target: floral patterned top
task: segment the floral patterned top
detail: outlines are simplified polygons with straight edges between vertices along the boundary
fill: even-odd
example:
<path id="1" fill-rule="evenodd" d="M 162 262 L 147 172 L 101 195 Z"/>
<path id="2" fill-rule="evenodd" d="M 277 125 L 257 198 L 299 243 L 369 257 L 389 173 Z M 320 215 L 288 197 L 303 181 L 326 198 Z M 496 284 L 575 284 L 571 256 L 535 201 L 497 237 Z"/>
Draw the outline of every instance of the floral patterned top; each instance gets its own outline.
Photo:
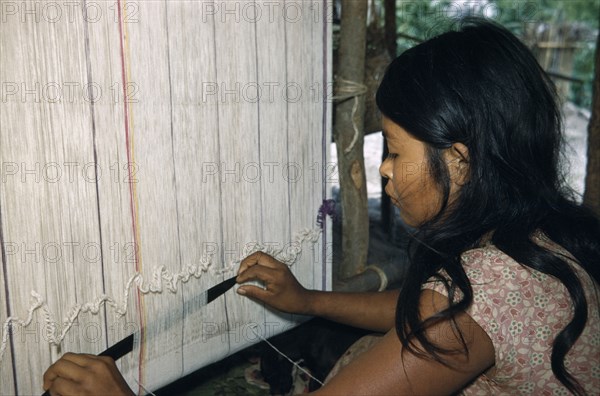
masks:
<path id="1" fill-rule="evenodd" d="M 489 336 L 495 349 L 495 365 L 463 390 L 463 395 L 509 395 L 524 394 L 547 395 L 569 395 L 568 391 L 551 372 L 551 359 L 552 343 L 555 337 L 568 323 L 572 316 L 571 299 L 566 289 L 558 279 L 521 265 L 490 243 L 483 247 L 467 251 L 462 256 L 463 265 L 473 288 L 473 302 L 467 312 L 470 316 Z M 570 264 L 578 276 L 583 286 L 588 304 L 588 321 L 582 334 L 566 356 L 565 366 L 589 395 L 600 395 L 600 322 L 598 286 L 585 271 L 569 258 Z M 567 257 L 573 258 L 568 252 L 539 233 L 535 238 L 537 243 Z M 433 278 L 422 286 L 447 295 L 445 287 Z"/>

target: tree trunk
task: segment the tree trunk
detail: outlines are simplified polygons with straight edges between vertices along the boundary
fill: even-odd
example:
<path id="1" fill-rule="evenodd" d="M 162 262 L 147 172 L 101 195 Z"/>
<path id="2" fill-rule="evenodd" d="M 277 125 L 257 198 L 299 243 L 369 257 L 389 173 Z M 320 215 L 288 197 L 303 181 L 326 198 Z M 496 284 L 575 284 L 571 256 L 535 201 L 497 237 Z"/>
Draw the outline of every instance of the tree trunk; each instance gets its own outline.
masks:
<path id="1" fill-rule="evenodd" d="M 584 203 L 597 213 L 600 217 L 600 32 L 596 44 L 595 63 L 595 75 L 593 88 L 592 113 L 588 130 L 588 140 L 587 167 L 585 188 L 584 199 Z"/>
<path id="2" fill-rule="evenodd" d="M 340 268 L 339 278 L 346 279 L 362 271 L 365 267 L 367 258 L 369 235 L 369 224 L 363 150 L 364 130 L 364 95 L 359 95 L 336 104 L 334 135 L 338 156 L 342 210 L 342 260 Z M 343 0 L 342 9 L 338 63 L 336 82 L 338 87 L 347 81 L 363 84 L 365 66 L 367 1 Z"/>

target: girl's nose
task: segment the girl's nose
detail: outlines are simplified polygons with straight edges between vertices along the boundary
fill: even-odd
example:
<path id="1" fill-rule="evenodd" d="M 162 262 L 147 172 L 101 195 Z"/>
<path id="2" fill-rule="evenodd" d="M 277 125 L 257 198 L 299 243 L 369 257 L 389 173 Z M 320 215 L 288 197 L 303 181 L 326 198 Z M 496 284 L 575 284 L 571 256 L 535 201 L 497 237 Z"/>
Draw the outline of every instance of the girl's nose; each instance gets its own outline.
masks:
<path id="1" fill-rule="evenodd" d="M 385 178 L 390 179 L 394 178 L 393 177 L 393 172 L 392 161 L 388 159 L 385 159 L 382 163 L 379 168 L 380 175 Z"/>

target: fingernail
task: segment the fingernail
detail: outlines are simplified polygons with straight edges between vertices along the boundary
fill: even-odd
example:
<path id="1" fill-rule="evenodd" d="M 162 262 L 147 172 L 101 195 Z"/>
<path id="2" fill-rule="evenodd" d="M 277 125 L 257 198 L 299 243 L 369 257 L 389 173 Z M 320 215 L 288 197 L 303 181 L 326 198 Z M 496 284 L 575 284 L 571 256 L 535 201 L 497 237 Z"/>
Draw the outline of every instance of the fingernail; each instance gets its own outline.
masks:
<path id="1" fill-rule="evenodd" d="M 238 294 L 244 295 L 246 294 L 246 290 L 242 288 L 238 288 L 237 291 Z"/>

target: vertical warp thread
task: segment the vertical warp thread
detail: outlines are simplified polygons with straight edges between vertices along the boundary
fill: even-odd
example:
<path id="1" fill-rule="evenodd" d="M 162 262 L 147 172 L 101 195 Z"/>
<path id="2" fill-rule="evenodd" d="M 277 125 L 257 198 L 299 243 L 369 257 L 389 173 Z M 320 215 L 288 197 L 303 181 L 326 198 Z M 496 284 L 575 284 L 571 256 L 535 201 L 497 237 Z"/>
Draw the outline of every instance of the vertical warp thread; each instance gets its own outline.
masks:
<path id="1" fill-rule="evenodd" d="M 137 194 L 135 186 L 131 178 L 131 166 L 134 162 L 133 117 L 127 95 L 128 82 L 130 78 L 130 69 L 129 64 L 126 60 L 126 53 L 129 54 L 129 47 L 127 27 L 123 23 L 126 17 L 126 0 L 121 4 L 121 0 L 117 0 L 117 6 L 118 10 L 122 77 L 124 115 L 125 121 L 125 138 L 127 157 L 128 180 L 130 185 L 130 207 L 132 219 L 132 229 L 134 241 L 134 265 L 137 273 L 141 272 L 141 259 L 140 255 L 141 247 L 137 223 L 138 215 Z M 138 289 L 136 299 L 140 323 L 140 335 L 142 340 L 139 351 L 139 370 L 138 375 L 140 380 L 143 380 L 144 342 L 144 334 L 143 330 L 145 321 L 143 298 Z"/>
<path id="2" fill-rule="evenodd" d="M 100 193 L 98 171 L 99 167 L 98 158 L 97 135 L 95 107 L 94 101 L 90 101 L 91 124 L 92 132 L 92 141 L 95 184 L 96 202 L 96 216 L 98 223 L 99 246 L 104 246 L 103 241 L 103 235 L 101 214 Z M 93 82 L 92 69 L 90 54 L 89 23 L 86 18 L 87 0 L 83 0 L 82 14 L 84 21 L 85 52 L 86 66 L 86 76 L 89 85 Z M 106 290 L 106 269 L 102 249 L 100 249 L 100 256 L 102 283 L 102 289 L 104 293 Z M 106 321 L 104 328 L 106 335 L 106 342 L 109 343 L 108 334 L 108 324 Z M 104 315 L 106 318 L 106 307 L 104 310 Z"/>
<path id="3" fill-rule="evenodd" d="M 4 295 L 5 299 L 7 317 L 11 318 L 10 294 L 8 284 L 8 267 L 7 263 L 3 220 L 1 203 L 0 206 L 0 250 L 3 266 L 2 268 L 5 285 Z M 3 327 L 3 336 L 2 343 L 0 347 L 0 361 L 1 363 L 2 356 L 6 348 L 7 342 L 6 338 L 10 338 L 10 345 L 13 352 L 11 356 L 12 374 L 14 385 L 14 391 L 18 394 L 17 372 L 14 351 L 14 341 L 12 333 L 8 334 L 9 328 L 7 319 L 7 323 Z"/>

